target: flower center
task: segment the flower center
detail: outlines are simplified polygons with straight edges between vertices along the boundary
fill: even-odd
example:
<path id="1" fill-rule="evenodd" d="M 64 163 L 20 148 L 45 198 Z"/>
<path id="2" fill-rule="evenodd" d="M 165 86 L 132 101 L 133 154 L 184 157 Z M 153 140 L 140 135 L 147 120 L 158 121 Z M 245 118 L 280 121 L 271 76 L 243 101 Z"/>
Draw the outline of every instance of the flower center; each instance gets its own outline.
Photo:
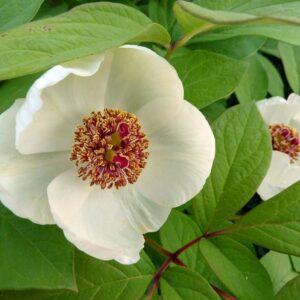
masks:
<path id="1" fill-rule="evenodd" d="M 83 180 L 90 179 L 90 185 L 98 185 L 103 189 L 115 186 L 117 188 L 136 182 L 146 163 L 147 158 L 149 154 L 147 150 L 149 143 L 145 135 L 141 130 L 141 126 L 138 121 L 137 117 L 133 114 L 124 111 L 113 109 L 104 109 L 104 112 L 92 112 L 91 115 L 83 119 L 83 124 L 77 127 L 75 133 L 74 144 L 71 151 L 70 160 L 75 162 L 78 167 L 78 174 Z"/>
<path id="2" fill-rule="evenodd" d="M 272 138 L 272 142 L 273 150 L 275 150 L 288 154 L 291 158 L 292 163 L 293 161 L 297 160 L 300 153 L 300 138 L 299 134 L 296 129 L 293 128 L 289 126 L 282 124 L 275 124 L 269 126 L 269 130 L 271 134 Z"/>

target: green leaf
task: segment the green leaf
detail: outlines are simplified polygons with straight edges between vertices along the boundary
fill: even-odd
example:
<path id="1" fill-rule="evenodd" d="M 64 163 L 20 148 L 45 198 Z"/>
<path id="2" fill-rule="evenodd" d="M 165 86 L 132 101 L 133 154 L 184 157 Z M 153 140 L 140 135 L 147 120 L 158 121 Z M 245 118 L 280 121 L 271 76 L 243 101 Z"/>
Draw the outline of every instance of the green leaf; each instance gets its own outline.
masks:
<path id="1" fill-rule="evenodd" d="M 244 25 L 226 26 L 222 26 L 218 27 L 205 35 L 200 35 L 194 39 L 194 42 L 207 41 L 219 40 L 231 38 L 238 36 L 247 35 L 256 35 L 266 37 L 277 40 L 282 41 L 296 45 L 300 45 L 300 27 L 295 25 L 287 25 L 267 24 L 263 25 L 259 24 L 246 24 Z"/>
<path id="2" fill-rule="evenodd" d="M 98 260 L 76 250 L 75 257 L 75 265 L 76 277 L 78 285 L 78 293 L 70 291 L 46 291 L 8 292 L 0 294 L 0 299 L 28 300 L 85 300 L 90 299 L 99 300 L 139 299 L 142 297 L 147 287 L 150 283 L 155 270 L 150 260 L 145 253 L 141 252 L 141 259 L 135 265 L 124 265 L 111 261 L 104 261 Z"/>
<path id="3" fill-rule="evenodd" d="M 231 232 L 238 232 L 245 238 L 257 244 L 276 251 L 300 256 L 300 182 L 298 182 L 272 198 L 256 207 L 240 219 L 226 231 Z"/>
<path id="4" fill-rule="evenodd" d="M 255 36 L 240 36 L 222 40 L 201 42 L 197 43 L 193 43 L 193 39 L 189 44 L 189 47 L 193 49 L 199 49 L 206 50 L 217 53 L 234 58 L 238 59 L 242 59 L 250 56 L 256 53 L 262 46 L 265 43 L 266 39 L 265 37 Z"/>
<path id="5" fill-rule="evenodd" d="M 76 290 L 76 285 L 73 270 L 73 247 L 67 242 L 62 233 L 56 226 L 42 226 L 34 224 L 27 220 L 19 218 L 14 215 L 1 205 L 0 207 L 0 234 L 1 238 L 0 243 L 0 289 L 26 289 L 30 288 L 51 289 L 55 289 L 62 288 Z"/>
<path id="6" fill-rule="evenodd" d="M 240 61 L 218 54 L 206 51 L 194 51 L 191 53 L 172 59 L 171 62 L 175 67 L 184 85 L 186 99 L 198 107 L 202 108 L 210 104 L 231 94 L 236 87 L 246 68 L 246 64 Z"/>
<path id="7" fill-rule="evenodd" d="M 291 255 L 290 257 L 292 262 L 293 268 L 295 271 L 299 273 L 300 271 L 300 258 L 299 256 L 295 256 Z"/>
<path id="8" fill-rule="evenodd" d="M 170 215 L 167 221 L 163 226 L 160 231 L 160 238 L 163 246 L 169 251 L 174 252 L 183 246 L 202 234 L 198 226 L 189 216 L 175 210 L 173 210 Z M 201 274 L 203 276 L 208 280 L 221 288 L 222 288 L 218 280 L 208 267 L 206 263 L 201 255 L 197 246 L 193 246 L 188 249 L 181 254 L 179 258 L 190 268 Z"/>
<path id="9" fill-rule="evenodd" d="M 166 28 L 169 30 L 167 31 L 172 31 L 176 21 L 175 17 L 172 11 L 172 10 L 175 0 L 163 0 L 159 1 L 155 0 L 150 0 L 149 2 L 148 9 L 148 13 L 150 18 L 155 22 L 160 24 Z"/>
<path id="10" fill-rule="evenodd" d="M 169 42 L 170 37 L 165 29 L 160 25 L 151 22 L 147 17 L 137 10 L 121 4 L 104 2 L 100 3 L 92 3 L 76 7 L 68 12 L 59 16 L 30 23 L 2 34 L 0 34 L 0 79 L 7 79 L 36 72 L 50 67 L 56 64 L 78 58 L 102 52 L 108 49 L 119 46 L 128 42 L 155 42 L 166 46 Z"/>
<path id="11" fill-rule="evenodd" d="M 268 92 L 273 96 L 284 96 L 284 85 L 281 77 L 279 73 L 273 64 L 265 57 L 263 55 L 257 54 L 257 57 L 264 69 L 267 75 L 268 81 Z"/>
<path id="12" fill-rule="evenodd" d="M 22 24 L 31 21 L 38 11 L 44 0 L 16 0 L 10 1 L 4 0 L 0 0 L 0 31 L 4 31 Z"/>
<path id="13" fill-rule="evenodd" d="M 289 84 L 293 90 L 295 92 L 299 94 L 300 92 L 300 47 L 291 45 L 286 43 L 280 42 L 278 46 L 284 67 L 284 68 Z"/>
<path id="14" fill-rule="evenodd" d="M 300 20 L 299 16 L 300 12 L 300 8 L 297 2 L 293 0 L 289 1 L 283 0 L 275 2 L 271 0 L 265 0 L 252 2 L 249 6 L 245 5 L 245 1 L 230 1 L 231 7 L 228 7 L 224 1 L 220 4 L 216 3 L 217 7 L 212 8 L 201 5 L 201 1 L 198 1 L 199 4 L 178 0 L 175 5 L 175 13 L 178 18 L 179 23 L 186 29 L 191 29 L 192 27 L 187 28 L 185 23 L 180 22 L 182 15 L 191 15 L 204 23 L 217 24 L 239 24 L 252 22 L 265 22 L 270 24 L 274 23 L 277 24 L 281 21 L 283 23 L 292 23 L 299 24 Z M 197 26 L 193 26 L 194 30 L 198 28 Z"/>
<path id="15" fill-rule="evenodd" d="M 258 55 L 254 55 L 246 60 L 250 64 L 246 72 L 240 82 L 236 90 L 236 94 L 238 99 L 240 103 L 244 103 L 264 99 L 267 94 L 268 86 L 268 78 L 264 68 L 257 56 Z"/>
<path id="16" fill-rule="evenodd" d="M 299 298 L 300 282 L 300 276 L 297 277 L 287 283 L 279 292 L 276 296 L 274 300 L 295 300 Z"/>
<path id="17" fill-rule="evenodd" d="M 34 19 L 35 20 L 40 20 L 40 19 L 52 17 L 65 12 L 68 10 L 68 6 L 66 2 L 55 2 L 45 1 L 42 5 Z"/>
<path id="18" fill-rule="evenodd" d="M 278 48 L 278 44 L 279 42 L 275 40 L 271 39 L 267 39 L 266 43 L 265 43 L 261 49 L 261 51 L 268 54 L 276 57 L 280 59 L 281 59 L 280 54 Z"/>
<path id="19" fill-rule="evenodd" d="M 229 217 L 233 215 L 247 202 L 256 191 L 261 181 L 264 177 L 270 162 L 272 148 L 271 143 L 270 135 L 262 118 L 255 105 L 251 103 L 236 106 L 228 110 L 224 113 L 211 125 L 216 139 L 216 155 L 211 174 L 206 183 L 201 193 L 196 196 L 193 201 L 193 208 L 196 220 L 201 227 L 203 231 L 212 230 Z"/>
<path id="20" fill-rule="evenodd" d="M 227 103 L 225 99 L 218 101 L 210 105 L 205 107 L 206 108 L 201 109 L 201 111 L 205 116 L 207 120 L 211 123 L 217 119 L 221 114 L 225 112 L 227 108 Z"/>
<path id="21" fill-rule="evenodd" d="M 298 275 L 293 269 L 290 258 L 287 254 L 278 253 L 273 251 L 271 251 L 265 255 L 261 260 L 262 265 L 264 266 L 269 274 L 272 281 L 275 294 L 289 281 L 294 278 Z"/>
<path id="22" fill-rule="evenodd" d="M 202 234 L 198 226 L 191 218 L 184 214 L 173 209 L 167 221 L 160 230 L 160 238 L 163 246 L 170 251 L 173 252 L 177 250 L 185 244 L 189 242 Z M 197 247 L 191 247 L 180 255 L 180 259 L 185 263 L 191 268 L 195 270 L 196 269 L 198 260 L 200 255 Z"/>
<path id="23" fill-rule="evenodd" d="M 161 291 L 163 299 L 182 300 L 192 300 L 196 299 L 207 300 L 221 300 L 218 296 L 213 290 L 207 281 L 199 274 L 195 272 L 190 270 L 177 267 L 172 267 L 167 270 L 164 274 L 160 282 Z"/>
<path id="24" fill-rule="evenodd" d="M 213 271 L 224 285 L 240 300 L 269 300 L 273 299 L 273 288 L 268 274 L 252 252 L 245 246 L 230 238 L 221 236 L 210 240 L 202 240 L 199 245 L 202 254 Z"/>
<path id="25" fill-rule="evenodd" d="M 33 83 L 41 74 L 39 73 L 37 74 L 29 75 L 19 78 L 6 81 L 1 85 L 0 86 L 0 113 L 4 111 L 10 107 L 14 102 L 16 99 L 20 98 L 24 98 L 30 87 Z"/>
<path id="26" fill-rule="evenodd" d="M 207 34 L 203 34 L 197 38 L 197 41 L 204 41 L 225 39 L 243 35 L 257 35 L 271 38 L 298 45 L 300 45 L 300 32 L 299 28 L 300 20 L 299 15 L 300 11 L 300 7 L 296 1 L 289 1 L 283 0 L 274 2 L 270 0 L 260 1 L 251 1 L 245 4 L 245 1 L 219 1 L 213 5 L 213 9 L 193 3 L 179 0 L 175 5 L 175 13 L 178 21 L 190 38 L 201 32 Z M 231 11 L 225 9 L 233 9 Z M 203 2 L 206 4 L 210 2 Z M 202 3 L 200 0 L 198 3 Z"/>

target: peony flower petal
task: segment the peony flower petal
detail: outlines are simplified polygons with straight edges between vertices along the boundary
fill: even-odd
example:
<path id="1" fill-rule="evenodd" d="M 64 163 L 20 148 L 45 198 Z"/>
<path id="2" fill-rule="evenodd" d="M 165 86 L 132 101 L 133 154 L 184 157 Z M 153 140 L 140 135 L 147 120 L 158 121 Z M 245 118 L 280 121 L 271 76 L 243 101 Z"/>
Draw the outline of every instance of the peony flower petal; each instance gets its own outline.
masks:
<path id="1" fill-rule="evenodd" d="M 158 204 L 148 199 L 137 190 L 133 184 L 127 187 L 119 190 L 123 193 L 122 198 L 122 202 L 123 209 L 126 214 L 129 221 L 136 231 L 142 234 L 149 232 L 156 231 L 164 224 L 167 219 L 168 215 L 170 214 L 171 208 L 165 207 Z"/>
<path id="2" fill-rule="evenodd" d="M 165 122 L 167 117 L 170 118 L 177 114 L 182 103 L 183 95 L 183 87 L 175 69 L 164 59 L 151 50 L 147 48 L 136 46 L 126 46 L 115 50 L 110 56 L 110 59 L 106 58 L 103 65 L 110 65 L 109 77 L 107 80 L 107 84 L 105 96 L 105 107 L 121 109 L 136 114 L 142 123 L 144 132 L 149 133 L 155 130 Z"/>
<path id="3" fill-rule="evenodd" d="M 150 153 L 147 164 L 136 184 L 137 187 L 144 196 L 161 205 L 169 207 L 177 206 L 186 202 L 196 195 L 201 189 L 210 173 L 215 153 L 215 142 L 213 134 L 208 123 L 200 111 L 188 102 L 184 100 L 181 111 L 161 128 L 149 136 L 150 146 Z"/>
<path id="4" fill-rule="evenodd" d="M 259 187 L 257 192 L 263 200 L 267 200 L 280 192 L 299 180 L 300 180 L 300 167 L 296 164 L 291 164 L 289 155 L 278 151 L 273 151 L 271 163 L 267 173 L 263 181 Z"/>
<path id="5" fill-rule="evenodd" d="M 51 182 L 48 188 L 48 194 L 50 205 L 55 221 L 64 231 L 67 238 L 80 249 L 88 254 L 103 260 L 115 259 L 123 263 L 135 263 L 139 258 L 139 252 L 143 248 L 144 240 L 142 235 L 136 232 L 129 222 L 121 204 L 121 194 L 118 190 L 112 189 L 103 190 L 98 186 L 91 187 L 88 182 L 82 181 L 77 175 L 76 171 L 72 169 L 61 174 Z"/>
<path id="6" fill-rule="evenodd" d="M 97 72 L 102 62 L 103 56 L 94 56 L 78 60 L 62 65 L 58 65 L 54 67 L 41 76 L 33 85 L 26 96 L 26 100 L 17 115 L 17 123 L 16 146 L 21 153 L 26 154 L 45 152 L 70 150 L 73 140 L 73 134 L 77 125 L 81 123 L 82 117 L 90 113 L 96 108 L 103 109 L 103 95 L 100 93 L 104 90 L 101 83 L 102 72 Z"/>
<path id="7" fill-rule="evenodd" d="M 22 103 L 19 99 L 7 111 L 0 115 L 0 134 L 1 138 L 0 149 L 0 198 L 2 203 L 20 217 L 27 218 L 36 223 L 43 224 L 51 224 L 53 221 L 48 202 L 46 190 L 49 183 L 56 175 L 69 168 L 68 153 L 52 153 L 36 155 L 21 155 L 15 149 L 15 123 L 16 114 Z"/>
<path id="8" fill-rule="evenodd" d="M 300 96 L 294 93 L 293 93 L 291 94 L 290 94 L 287 100 L 288 104 L 293 105 L 298 105 L 300 108 Z"/>
<path id="9" fill-rule="evenodd" d="M 81 123 L 81 119 L 93 111 L 101 111 L 104 107 L 121 109 L 126 111 L 135 113 L 143 122 L 144 130 L 149 133 L 166 120 L 166 108 L 168 112 L 168 118 L 178 112 L 183 98 L 183 89 L 182 84 L 174 68 L 165 60 L 147 48 L 136 46 L 128 46 L 109 51 L 101 56 L 95 56 L 71 62 L 67 64 L 55 66 L 39 78 L 33 85 L 27 94 L 26 101 L 17 116 L 17 136 L 16 141 L 17 149 L 22 153 L 27 154 L 52 151 L 70 150 L 73 140 L 73 133 L 77 125 Z"/>
<path id="10" fill-rule="evenodd" d="M 283 189 L 283 188 L 270 184 L 266 182 L 262 183 L 264 184 L 261 184 L 257 192 L 263 200 L 267 200 L 280 193 Z"/>
<path id="11" fill-rule="evenodd" d="M 257 106 L 263 118 L 268 125 L 275 124 L 284 124 L 294 126 L 297 121 L 297 117 L 296 116 L 300 109 L 300 104 L 299 95 L 291 94 L 287 101 L 280 97 L 275 97 L 263 100 L 257 102 Z"/>

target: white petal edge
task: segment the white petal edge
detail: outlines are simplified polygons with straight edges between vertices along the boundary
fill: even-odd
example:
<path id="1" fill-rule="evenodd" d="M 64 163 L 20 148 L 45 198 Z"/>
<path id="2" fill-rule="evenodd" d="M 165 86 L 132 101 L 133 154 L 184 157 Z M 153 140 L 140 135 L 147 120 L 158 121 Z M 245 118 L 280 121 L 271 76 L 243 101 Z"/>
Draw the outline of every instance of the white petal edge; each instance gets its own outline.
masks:
<path id="1" fill-rule="evenodd" d="M 94 110 L 99 111 L 106 107 L 125 110 L 136 114 L 140 120 L 146 133 L 151 132 L 164 123 L 169 118 L 175 115 L 180 108 L 183 97 L 183 86 L 174 68 L 164 59 L 148 48 L 137 46 L 122 46 L 124 47 L 109 51 L 101 56 L 90 57 L 52 68 L 34 83 L 27 96 L 26 101 L 17 117 L 17 147 L 20 152 L 25 154 L 43 152 L 69 150 L 73 141 L 73 133 L 77 125 L 81 123 L 83 117 L 89 114 Z"/>
<path id="2" fill-rule="evenodd" d="M 50 210 L 47 195 L 47 187 L 50 182 L 56 175 L 69 168 L 68 153 L 52 153 L 37 155 L 23 155 L 17 152 L 15 148 L 15 120 L 16 114 L 22 103 L 21 99 L 15 102 L 7 111 L 0 115 L 0 137 L 1 141 L 0 146 L 0 201 L 15 214 L 22 218 L 26 218 L 35 223 L 42 224 L 50 224 L 54 223 Z"/>
<path id="3" fill-rule="evenodd" d="M 125 264 L 135 263 L 139 258 L 139 252 L 143 248 L 144 240 L 142 235 L 135 231 L 129 222 L 123 210 L 121 203 L 121 194 L 116 190 L 103 190 L 98 186 L 91 187 L 88 182 L 83 181 L 79 178 L 74 170 L 70 170 L 61 174 L 52 181 L 48 188 L 48 194 L 51 211 L 58 226 L 62 228 L 67 239 L 82 251 L 99 259 L 106 260 L 114 259 Z"/>
<path id="4" fill-rule="evenodd" d="M 21 153 L 26 154 L 55 151 L 62 151 L 70 149 L 73 137 L 73 133 L 77 125 L 81 123 L 81 120 L 84 115 L 91 112 L 97 103 L 93 94 L 93 90 L 88 84 L 87 78 L 93 78 L 93 76 L 99 69 L 104 55 L 97 55 L 81 59 L 72 61 L 62 65 L 55 66 L 49 70 L 36 80 L 28 92 L 24 103 L 17 114 L 16 129 L 16 147 Z M 99 99 L 100 110 L 102 109 L 103 99 Z M 83 84 L 78 84 L 77 79 L 81 78 Z"/>
<path id="5" fill-rule="evenodd" d="M 168 207 L 175 207 L 185 203 L 199 193 L 211 171 L 212 166 L 215 154 L 215 140 L 211 129 L 207 121 L 201 112 L 187 101 L 183 101 L 183 104 L 179 113 L 161 128 L 152 134 L 148 136 L 150 146 L 149 151 L 149 156 L 147 164 L 136 184 L 137 189 L 146 197 L 157 204 Z"/>
<path id="6" fill-rule="evenodd" d="M 300 96 L 294 93 L 293 93 L 291 94 L 290 94 L 287 100 L 288 103 L 292 105 L 298 105 L 300 108 Z"/>
<path id="7" fill-rule="evenodd" d="M 166 221 L 171 211 L 171 208 L 162 206 L 146 198 L 141 192 L 136 189 L 134 184 L 120 189 L 122 193 L 122 202 L 123 209 L 129 221 L 136 231 L 142 234 L 149 232 L 157 231 Z"/>
<path id="8" fill-rule="evenodd" d="M 300 130 L 300 122 L 299 118 L 300 112 L 300 103 L 299 96 L 295 94 L 291 94 L 287 101 L 280 97 L 274 97 L 267 99 L 261 100 L 256 103 L 259 110 L 263 118 L 268 125 L 277 124 L 283 124 L 288 125 L 294 127 L 298 130 Z"/>
<path id="9" fill-rule="evenodd" d="M 273 151 L 270 166 L 264 179 L 259 187 L 257 191 L 260 196 L 263 200 L 267 200 L 271 198 L 279 193 L 294 183 L 300 180 L 300 166 L 294 163 L 290 163 L 290 158 L 287 154 L 277 151 Z"/>

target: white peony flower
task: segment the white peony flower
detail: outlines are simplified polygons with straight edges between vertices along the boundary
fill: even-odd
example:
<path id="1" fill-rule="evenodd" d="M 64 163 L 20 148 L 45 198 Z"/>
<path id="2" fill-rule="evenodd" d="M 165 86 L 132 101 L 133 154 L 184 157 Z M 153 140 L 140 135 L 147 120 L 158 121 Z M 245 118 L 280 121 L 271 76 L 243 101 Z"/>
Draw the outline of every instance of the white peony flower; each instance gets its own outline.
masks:
<path id="1" fill-rule="evenodd" d="M 265 177 L 258 190 L 258 192 L 262 199 L 266 200 L 272 197 L 296 182 L 300 180 L 300 100 L 300 96 L 291 93 L 287 100 L 280 97 L 275 97 L 257 102 L 257 106 L 261 113 L 263 118 L 269 127 L 270 133 L 272 136 L 273 153 L 270 167 Z"/>
<path id="2" fill-rule="evenodd" d="M 106 53 L 53 67 L 36 81 L 30 89 L 25 100 L 17 100 L 14 105 L 0 116 L 0 198 L 5 206 L 19 216 L 41 224 L 55 223 L 63 229 L 66 238 L 86 253 L 103 260 L 114 259 L 125 264 L 135 263 L 139 258 L 139 253 L 144 244 L 143 233 L 158 230 L 166 220 L 172 208 L 185 203 L 199 192 L 211 170 L 215 149 L 214 137 L 206 120 L 196 108 L 183 99 L 183 86 L 174 68 L 165 60 L 147 48 L 135 46 L 125 46 Z"/>

